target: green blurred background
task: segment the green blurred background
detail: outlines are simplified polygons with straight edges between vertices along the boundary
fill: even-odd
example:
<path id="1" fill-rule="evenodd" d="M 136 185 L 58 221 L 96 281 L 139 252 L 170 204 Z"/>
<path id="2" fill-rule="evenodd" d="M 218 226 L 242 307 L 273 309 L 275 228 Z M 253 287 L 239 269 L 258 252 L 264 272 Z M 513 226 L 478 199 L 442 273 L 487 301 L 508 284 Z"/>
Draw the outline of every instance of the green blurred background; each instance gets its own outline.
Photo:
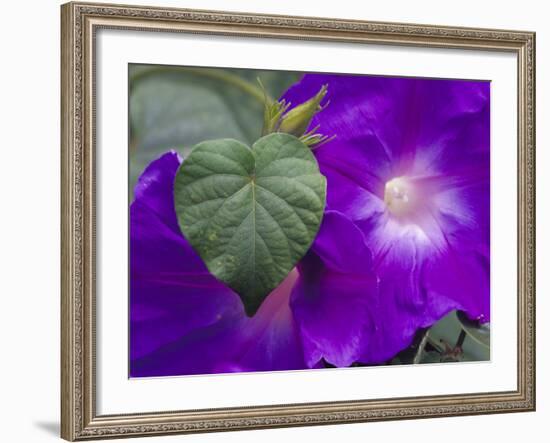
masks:
<path id="1" fill-rule="evenodd" d="M 272 98 L 278 99 L 285 90 L 299 79 L 303 73 L 296 72 L 166 66 L 130 64 L 129 69 L 129 141 L 129 184 L 130 200 L 133 200 L 133 190 L 138 177 L 150 162 L 170 149 L 175 149 L 183 156 L 196 144 L 204 140 L 220 138 L 233 138 L 251 145 L 261 136 L 263 118 L 264 90 Z M 488 325 L 481 327 L 474 322 L 470 322 L 454 311 L 428 330 L 419 330 L 412 345 L 393 358 L 388 364 L 400 364 L 490 360 L 490 330 Z"/>
<path id="2" fill-rule="evenodd" d="M 241 69 L 201 68 L 130 64 L 129 68 L 130 164 L 130 193 L 132 199 L 135 182 L 149 162 L 170 149 L 175 149 L 182 154 L 196 144 L 204 140 L 221 138 L 234 138 L 250 145 L 260 137 L 262 127 L 264 94 L 258 78 L 271 98 L 278 98 L 286 89 L 300 78 L 301 73 L 278 71 L 268 71 Z"/>

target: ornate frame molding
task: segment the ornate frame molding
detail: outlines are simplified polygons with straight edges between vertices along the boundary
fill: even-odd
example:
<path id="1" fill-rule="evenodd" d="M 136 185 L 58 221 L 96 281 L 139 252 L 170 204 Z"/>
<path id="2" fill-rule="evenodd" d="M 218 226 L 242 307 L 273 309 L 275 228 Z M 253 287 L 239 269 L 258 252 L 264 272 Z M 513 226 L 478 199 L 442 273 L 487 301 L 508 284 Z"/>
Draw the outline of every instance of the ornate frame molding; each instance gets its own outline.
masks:
<path id="1" fill-rule="evenodd" d="M 531 32 L 481 29 L 280 16 L 82 3 L 69 3 L 62 6 L 62 48 L 61 69 L 62 75 L 61 238 L 61 287 L 61 350 L 61 436 L 70 441 L 112 437 L 135 436 L 342 423 L 524 411 L 535 410 L 535 34 Z M 96 416 L 95 405 L 95 182 L 94 155 L 95 151 L 94 120 L 95 113 L 94 36 L 98 28 L 109 28 L 164 32 L 179 32 L 276 38 L 472 49 L 514 52 L 518 59 L 518 386 L 517 391 L 443 396 L 286 405 L 107 416 Z"/>

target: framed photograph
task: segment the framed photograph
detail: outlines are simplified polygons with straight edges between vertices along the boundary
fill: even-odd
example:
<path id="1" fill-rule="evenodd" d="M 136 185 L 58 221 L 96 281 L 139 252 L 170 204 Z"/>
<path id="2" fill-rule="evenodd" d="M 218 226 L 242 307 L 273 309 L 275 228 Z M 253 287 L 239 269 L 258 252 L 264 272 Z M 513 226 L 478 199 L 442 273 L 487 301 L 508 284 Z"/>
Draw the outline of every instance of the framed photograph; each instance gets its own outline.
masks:
<path id="1" fill-rule="evenodd" d="M 527 411 L 535 410 L 535 34 L 528 32 L 83 3 L 62 5 L 62 393 L 62 438 L 76 440 Z"/>

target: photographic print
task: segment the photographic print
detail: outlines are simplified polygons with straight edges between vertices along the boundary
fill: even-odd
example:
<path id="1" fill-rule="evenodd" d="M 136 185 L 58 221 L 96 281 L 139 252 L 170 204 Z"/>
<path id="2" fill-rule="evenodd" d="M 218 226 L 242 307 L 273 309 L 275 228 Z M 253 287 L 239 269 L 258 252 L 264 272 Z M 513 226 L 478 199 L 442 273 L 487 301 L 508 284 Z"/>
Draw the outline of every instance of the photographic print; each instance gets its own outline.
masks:
<path id="1" fill-rule="evenodd" d="M 488 361 L 490 352 L 490 81 L 444 79 L 130 64 L 129 69 L 129 283 L 129 377 L 151 377 L 437 363 Z"/>
<path id="2" fill-rule="evenodd" d="M 61 436 L 68 440 L 165 435 L 533 411 L 536 403 L 535 366 L 535 224 L 535 32 L 525 31 L 169 8 L 71 2 L 61 6 Z"/>

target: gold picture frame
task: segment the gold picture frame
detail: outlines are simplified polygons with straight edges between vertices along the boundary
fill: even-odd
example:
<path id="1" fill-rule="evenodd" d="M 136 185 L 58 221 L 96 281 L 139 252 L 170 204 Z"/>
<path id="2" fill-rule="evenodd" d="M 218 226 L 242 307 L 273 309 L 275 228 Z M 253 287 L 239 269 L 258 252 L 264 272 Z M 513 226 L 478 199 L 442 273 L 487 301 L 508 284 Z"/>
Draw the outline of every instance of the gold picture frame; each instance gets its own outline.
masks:
<path id="1" fill-rule="evenodd" d="M 176 9 L 83 3 L 75 2 L 61 6 L 62 48 L 61 71 L 62 75 L 61 252 L 62 275 L 61 314 L 61 436 L 69 441 L 89 439 L 282 427 L 527 411 L 535 410 L 535 34 L 531 32 L 388 23 Z M 436 48 L 456 48 L 511 52 L 517 55 L 518 89 L 518 138 L 517 145 L 518 167 L 518 300 L 518 372 L 517 389 L 513 391 L 373 400 L 262 406 L 138 414 L 100 416 L 96 415 L 95 354 L 95 203 L 95 100 L 94 39 L 96 31 L 101 28 L 311 40 L 337 42 L 356 42 Z"/>

